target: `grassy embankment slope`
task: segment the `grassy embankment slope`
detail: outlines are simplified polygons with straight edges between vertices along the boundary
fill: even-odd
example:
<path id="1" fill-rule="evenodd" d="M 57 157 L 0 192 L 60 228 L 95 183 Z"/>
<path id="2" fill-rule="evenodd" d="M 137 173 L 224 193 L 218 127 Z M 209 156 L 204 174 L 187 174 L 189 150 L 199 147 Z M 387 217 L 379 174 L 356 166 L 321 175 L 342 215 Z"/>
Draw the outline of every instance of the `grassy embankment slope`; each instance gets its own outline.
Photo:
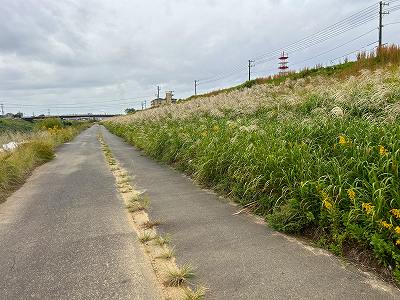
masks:
<path id="1" fill-rule="evenodd" d="M 10 193 L 20 186 L 26 179 L 35 167 L 53 158 L 55 149 L 59 145 L 70 140 L 82 130 L 88 127 L 88 123 L 64 123 L 57 119 L 49 119 L 38 122 L 34 124 L 22 120 L 4 119 L 0 119 L 0 144 L 4 144 L 10 142 L 17 142 L 22 144 L 18 148 L 13 151 L 6 151 L 0 152 L 0 203 L 5 200 Z"/>
<path id="2" fill-rule="evenodd" d="M 322 246 L 338 254 L 352 255 L 393 275 L 400 282 L 400 200 L 399 177 L 400 149 L 400 50 L 396 47 L 384 48 L 379 55 L 360 55 L 359 60 L 332 68 L 309 70 L 283 78 L 269 78 L 247 83 L 241 86 L 200 96 L 174 106 L 168 106 L 114 119 L 105 124 L 110 130 L 143 150 L 152 157 L 174 165 L 202 183 L 228 195 L 267 219 L 270 225 L 281 231 L 310 236 Z"/>

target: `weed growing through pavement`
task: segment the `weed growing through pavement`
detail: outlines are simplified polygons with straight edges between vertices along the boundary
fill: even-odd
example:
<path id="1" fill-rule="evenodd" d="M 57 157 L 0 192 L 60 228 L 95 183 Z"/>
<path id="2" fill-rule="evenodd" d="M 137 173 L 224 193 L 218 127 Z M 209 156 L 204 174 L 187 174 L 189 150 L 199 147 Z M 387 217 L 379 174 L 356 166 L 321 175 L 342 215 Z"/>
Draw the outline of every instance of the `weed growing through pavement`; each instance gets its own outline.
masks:
<path id="1" fill-rule="evenodd" d="M 140 235 L 139 236 L 139 241 L 142 243 L 146 243 L 154 239 L 155 237 L 153 233 L 151 232 L 145 231 Z"/>
<path id="2" fill-rule="evenodd" d="M 161 253 L 156 258 L 168 260 L 172 259 L 175 255 L 175 250 L 172 248 L 166 248 L 164 249 L 163 249 Z"/>
<path id="3" fill-rule="evenodd" d="M 127 208 L 130 213 L 132 213 L 140 211 L 145 210 L 145 208 L 140 202 L 136 201 L 134 202 L 132 202 L 127 205 Z"/>
<path id="4" fill-rule="evenodd" d="M 155 266 L 157 260 L 153 260 L 153 267 L 157 275 L 162 276 L 160 269 L 167 268 L 168 285 L 179 290 L 178 294 L 184 295 L 185 299 L 202 299 L 204 292 L 199 290 L 192 291 L 186 284 L 187 280 L 194 276 L 191 266 L 186 265 L 181 268 L 176 267 L 174 259 L 174 250 L 168 247 L 170 240 L 169 235 L 162 236 L 157 235 L 155 227 L 160 225 L 161 221 L 149 221 L 146 211 L 150 206 L 150 201 L 148 197 L 141 192 L 137 191 L 129 184 L 130 178 L 127 172 L 118 167 L 118 161 L 113 156 L 110 149 L 104 142 L 101 136 L 98 136 L 107 161 L 116 178 L 116 182 L 120 192 L 127 203 L 126 207 L 132 216 L 136 224 L 142 224 L 138 227 L 135 226 L 139 241 L 144 245 L 146 253 L 151 257 L 166 260 L 162 264 Z M 154 240 L 154 243 L 148 243 Z M 164 291 L 168 294 L 170 292 Z M 162 282 L 161 278 L 158 279 Z"/>
<path id="5" fill-rule="evenodd" d="M 176 287 L 181 286 L 186 283 L 188 282 L 188 280 L 194 277 L 194 273 L 193 269 L 190 265 L 186 264 L 181 267 L 178 267 L 175 269 L 168 270 L 166 274 L 166 279 L 167 277 L 166 284 L 168 286 L 172 286 Z"/>
<path id="6" fill-rule="evenodd" d="M 200 287 L 196 287 L 196 289 L 194 290 L 186 288 L 184 288 L 184 292 L 185 296 L 184 299 L 187 300 L 200 300 L 204 299 L 206 291 L 206 288 L 205 288 L 201 286 Z"/>
<path id="7" fill-rule="evenodd" d="M 155 243 L 160 246 L 162 247 L 166 245 L 169 245 L 171 241 L 171 239 L 170 235 L 167 234 L 163 236 L 162 235 L 158 235 L 155 239 Z"/>
<path id="8" fill-rule="evenodd" d="M 152 229 L 160 225 L 161 223 L 162 222 L 155 220 L 157 221 L 151 221 L 149 220 L 145 222 L 140 226 L 144 229 Z"/>

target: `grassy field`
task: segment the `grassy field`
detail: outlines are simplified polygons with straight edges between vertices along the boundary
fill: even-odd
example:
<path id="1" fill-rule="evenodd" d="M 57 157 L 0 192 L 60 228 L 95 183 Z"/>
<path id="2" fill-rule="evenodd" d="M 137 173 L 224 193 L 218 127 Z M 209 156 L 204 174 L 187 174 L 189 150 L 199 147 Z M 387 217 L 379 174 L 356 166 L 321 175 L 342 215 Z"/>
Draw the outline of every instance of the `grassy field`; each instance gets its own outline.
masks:
<path id="1" fill-rule="evenodd" d="M 389 272 L 400 282 L 400 200 L 399 177 L 400 149 L 400 51 L 394 46 L 383 51 L 380 56 L 361 54 L 358 62 L 349 63 L 336 67 L 336 73 L 332 68 L 293 74 L 286 78 L 270 78 L 238 88 L 213 93 L 186 101 L 178 105 L 158 108 L 115 119 L 105 123 L 110 130 L 146 152 L 149 156 L 173 165 L 190 175 L 201 183 L 227 195 L 266 218 L 270 225 L 283 232 L 306 235 L 322 246 L 340 255 L 352 253 L 371 264 L 378 264 L 385 272 Z"/>
<path id="2" fill-rule="evenodd" d="M 12 141 L 22 143 L 15 151 L 0 152 L 0 203 L 6 199 L 10 194 L 24 182 L 34 168 L 43 163 L 53 158 L 55 149 L 59 145 L 70 140 L 81 131 L 89 125 L 88 123 L 75 123 L 67 125 L 56 119 L 51 119 L 38 122 L 34 124 L 20 120 L 0 119 L 1 130 L 0 131 L 0 144 Z"/>

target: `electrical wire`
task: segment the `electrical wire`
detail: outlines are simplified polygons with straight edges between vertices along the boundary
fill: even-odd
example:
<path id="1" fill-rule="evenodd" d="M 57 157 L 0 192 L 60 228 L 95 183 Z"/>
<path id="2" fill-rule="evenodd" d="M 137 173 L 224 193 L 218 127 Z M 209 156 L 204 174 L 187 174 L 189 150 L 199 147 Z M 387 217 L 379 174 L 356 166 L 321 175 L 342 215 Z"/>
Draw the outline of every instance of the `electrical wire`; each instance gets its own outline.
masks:
<path id="1" fill-rule="evenodd" d="M 356 37 L 331 49 L 330 49 L 312 57 L 305 59 L 297 63 L 291 65 L 297 65 L 314 59 L 318 57 L 322 56 L 340 48 L 353 42 L 373 32 L 377 30 L 375 27 L 374 29 L 370 30 L 367 32 Z"/>
<path id="2" fill-rule="evenodd" d="M 305 37 L 284 47 L 287 51 L 294 52 L 300 51 L 318 44 L 351 30 L 371 21 L 377 17 L 377 6 L 376 3 L 344 19 L 322 29 L 311 35 Z M 227 73 L 221 73 L 209 78 L 198 81 L 201 84 L 207 84 L 227 78 L 241 71 L 243 71 L 248 68 L 240 64 L 239 66 L 233 68 L 233 70 Z M 271 57 L 267 57 L 283 48 L 280 48 L 261 55 L 254 58 L 255 66 L 277 58 L 275 56 Z"/>
<path id="3" fill-rule="evenodd" d="M 334 32 L 331 34 L 323 37 L 319 39 L 315 39 L 312 43 L 305 45 L 300 45 L 296 48 L 289 49 L 284 52 L 293 53 L 295 53 L 312 47 L 322 43 L 340 35 L 358 27 L 367 23 L 368 23 L 376 18 L 377 17 L 371 17 L 358 24 L 354 27 L 346 27 L 340 30 L 341 31 Z M 259 64 L 276 59 L 276 55 L 275 55 L 264 59 L 264 60 L 258 61 L 255 63 Z"/>
<path id="4" fill-rule="evenodd" d="M 134 100 L 152 97 L 148 95 L 144 95 L 146 96 L 141 96 L 125 98 L 113 99 L 103 101 L 97 102 L 99 101 L 94 102 L 90 102 L 90 104 L 105 104 L 110 103 L 114 104 L 117 102 L 130 100 Z M 60 104 L 63 105 L 81 105 L 78 103 L 67 103 L 65 104 Z M 83 99 L 83 98 L 81 99 L 74 99 L 72 100 L 79 101 L 87 101 L 88 98 Z M 31 104 L 20 103 L 22 104 L 20 105 L 30 106 Z M 1 101 L 5 104 L 9 104 L 6 99 L 6 101 Z M 30 95 L 33 96 L 38 96 L 36 95 Z M 124 103 L 126 102 L 122 102 L 122 104 Z"/>
<path id="5" fill-rule="evenodd" d="M 262 58 L 282 49 L 290 49 L 294 46 L 301 43 L 304 44 L 304 43 L 314 39 L 319 36 L 323 36 L 327 34 L 330 34 L 335 31 L 341 28 L 347 22 L 351 22 L 345 26 L 347 27 L 363 20 L 363 18 L 368 18 L 372 16 L 372 13 L 376 14 L 376 8 L 377 10 L 376 3 L 362 10 L 357 13 L 350 16 L 344 19 L 326 27 L 314 33 L 296 41 L 278 49 L 273 50 L 266 53 L 260 56 L 254 58 L 254 60 L 258 60 Z M 360 15 L 365 14 L 367 15 Z"/>
<path id="6" fill-rule="evenodd" d="M 365 46 L 354 51 L 348 53 L 342 56 L 338 57 L 334 59 L 331 59 L 330 62 L 332 63 L 337 60 L 348 56 L 355 53 L 359 52 L 372 45 L 378 43 L 378 41 L 375 41 Z M 376 48 L 375 46 L 374 48 L 370 49 L 372 50 Z"/>

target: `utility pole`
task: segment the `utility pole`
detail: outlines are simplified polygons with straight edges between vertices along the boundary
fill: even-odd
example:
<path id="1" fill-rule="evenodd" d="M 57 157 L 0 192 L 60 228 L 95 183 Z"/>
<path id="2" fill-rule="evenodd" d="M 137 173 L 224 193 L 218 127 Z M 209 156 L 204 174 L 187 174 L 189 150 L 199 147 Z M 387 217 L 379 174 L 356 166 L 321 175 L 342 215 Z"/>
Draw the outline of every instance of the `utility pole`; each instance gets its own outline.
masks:
<path id="1" fill-rule="evenodd" d="M 145 100 L 145 109 L 147 109 L 147 100 Z"/>
<path id="2" fill-rule="evenodd" d="M 387 2 L 380 1 L 379 4 L 380 9 L 379 10 L 379 48 L 380 50 L 383 44 L 383 23 L 383 16 L 390 14 L 388 13 L 390 12 L 384 11 L 384 6 L 389 6 L 389 3 L 385 3 Z"/>
<path id="3" fill-rule="evenodd" d="M 4 104 L 0 104 L 2 113 L 2 116 L 4 116 Z"/>
<path id="4" fill-rule="evenodd" d="M 157 99 L 161 98 L 160 97 L 160 90 L 161 90 L 160 86 L 157 86 Z"/>
<path id="5" fill-rule="evenodd" d="M 250 82 L 251 78 L 251 68 L 255 65 L 251 65 L 255 62 L 252 60 L 248 60 L 248 79 Z"/>
<path id="6" fill-rule="evenodd" d="M 197 87 L 199 82 L 200 81 L 196 80 L 194 82 L 194 94 L 196 97 L 197 93 Z"/>
<path id="7" fill-rule="evenodd" d="M 48 116 L 50 116 L 50 109 L 48 109 Z"/>

